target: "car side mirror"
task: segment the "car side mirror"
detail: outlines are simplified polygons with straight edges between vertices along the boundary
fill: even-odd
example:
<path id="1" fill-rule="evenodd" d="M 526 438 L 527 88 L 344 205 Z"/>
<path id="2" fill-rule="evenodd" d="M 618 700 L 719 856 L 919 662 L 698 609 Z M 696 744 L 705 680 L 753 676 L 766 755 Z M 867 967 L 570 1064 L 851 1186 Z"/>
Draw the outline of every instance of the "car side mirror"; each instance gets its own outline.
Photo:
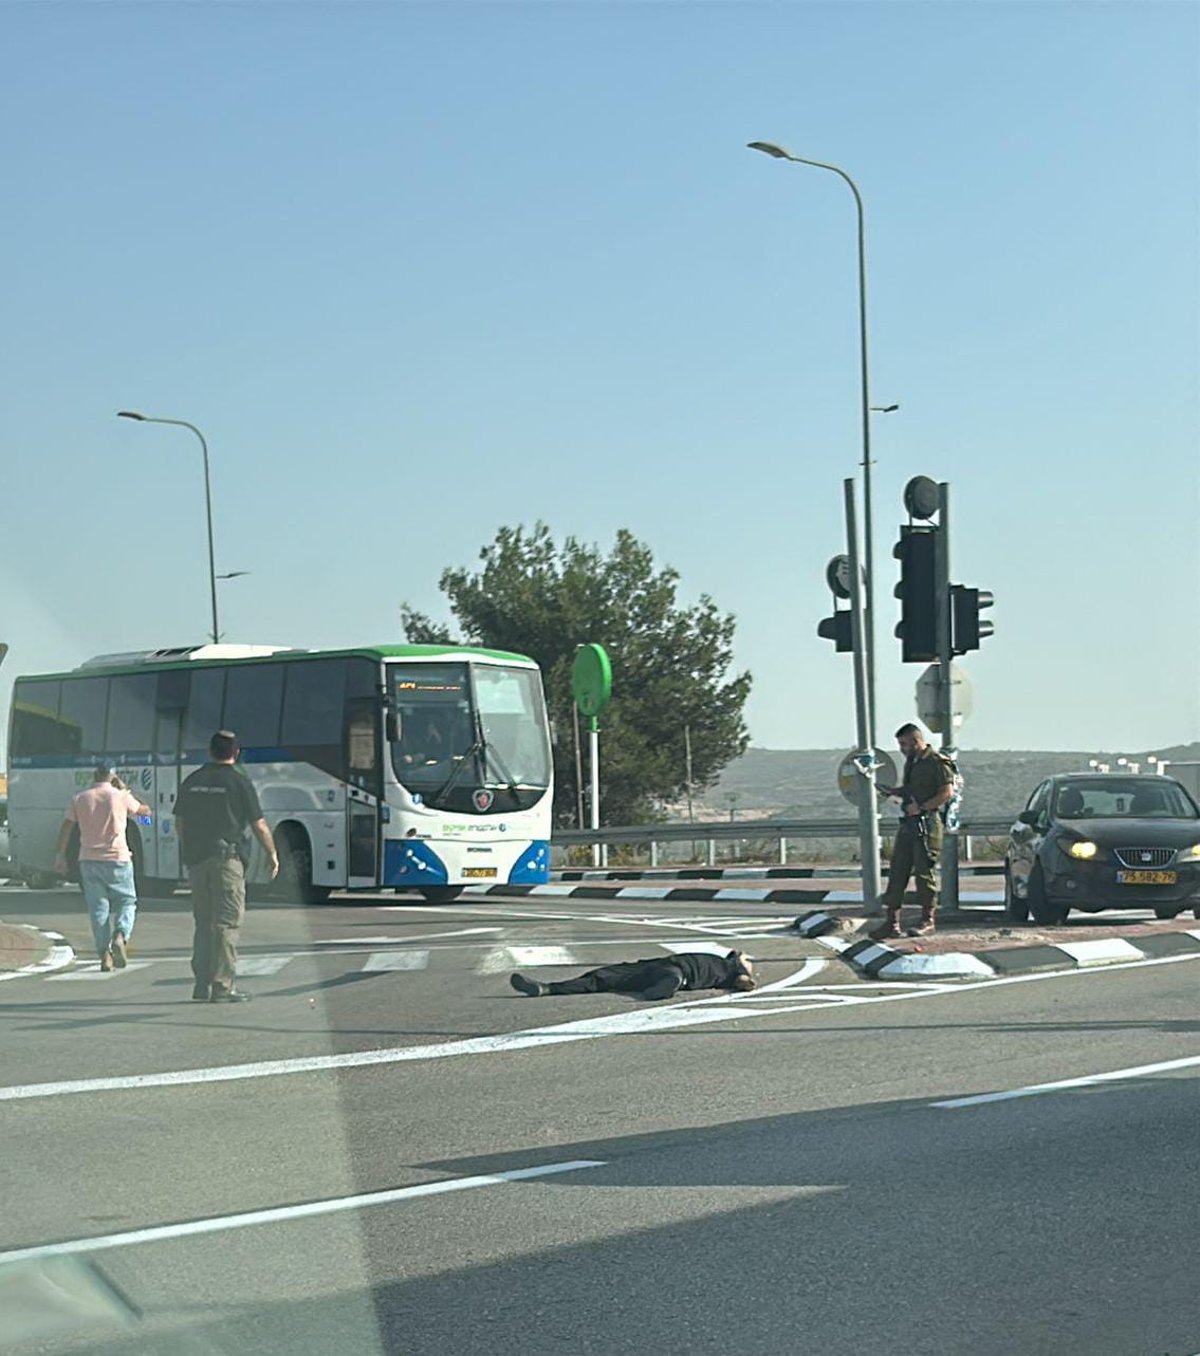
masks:
<path id="1" fill-rule="evenodd" d="M 1034 810 L 1028 809 L 1021 812 L 1018 817 L 1018 822 L 1032 828 L 1037 828 L 1040 819 L 1039 812 Z"/>

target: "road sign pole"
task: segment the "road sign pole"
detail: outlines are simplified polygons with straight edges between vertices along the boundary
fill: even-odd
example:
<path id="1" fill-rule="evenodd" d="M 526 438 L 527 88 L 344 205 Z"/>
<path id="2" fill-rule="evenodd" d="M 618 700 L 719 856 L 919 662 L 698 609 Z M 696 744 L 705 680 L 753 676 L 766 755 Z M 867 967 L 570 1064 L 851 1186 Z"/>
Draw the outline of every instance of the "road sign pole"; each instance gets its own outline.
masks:
<path id="1" fill-rule="evenodd" d="M 953 755 L 955 746 L 951 618 L 949 485 L 943 481 L 938 487 L 938 514 L 939 528 L 936 541 L 936 579 L 935 583 L 939 685 L 939 713 L 942 750 Z M 941 901 L 951 908 L 957 908 L 959 901 L 958 852 L 957 823 L 947 823 L 943 841 Z"/>
<path id="2" fill-rule="evenodd" d="M 593 643 L 579 646 L 576 651 L 572 666 L 572 694 L 577 710 L 589 718 L 590 827 L 595 834 L 600 829 L 599 714 L 611 699 L 612 687 L 611 664 L 603 645 Z M 607 847 L 597 841 L 592 844 L 593 866 L 607 865 Z"/>
<path id="3" fill-rule="evenodd" d="M 594 833 L 600 829 L 600 786 L 599 763 L 599 723 L 597 717 L 591 717 L 589 724 L 590 813 L 590 827 Z M 593 843 L 592 852 L 593 866 L 598 867 L 605 865 L 606 853 L 602 844 L 597 841 Z"/>
<path id="4" fill-rule="evenodd" d="M 876 802 L 874 755 L 875 741 L 868 683 L 868 625 L 860 560 L 855 483 L 852 478 L 843 482 L 848 555 L 850 559 L 850 578 L 857 743 L 866 760 L 866 772 L 858 809 L 863 898 L 868 910 L 875 906 L 881 893 L 879 815 Z"/>

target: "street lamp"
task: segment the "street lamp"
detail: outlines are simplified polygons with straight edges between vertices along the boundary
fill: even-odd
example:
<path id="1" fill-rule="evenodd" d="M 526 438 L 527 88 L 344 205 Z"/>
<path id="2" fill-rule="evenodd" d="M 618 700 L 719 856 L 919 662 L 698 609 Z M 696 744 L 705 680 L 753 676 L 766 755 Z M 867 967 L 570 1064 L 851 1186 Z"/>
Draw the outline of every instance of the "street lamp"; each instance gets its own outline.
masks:
<path id="1" fill-rule="evenodd" d="M 873 747 L 876 737 L 875 628 L 873 550 L 872 464 L 870 452 L 868 356 L 864 209 L 860 193 L 853 179 L 838 166 L 796 156 L 785 148 L 773 143 L 758 141 L 747 144 L 749 148 L 776 158 L 829 171 L 839 176 L 849 187 L 853 194 L 857 213 L 857 247 L 858 251 L 862 453 L 864 500 L 865 572 L 866 576 L 865 600 L 867 617 L 866 637 L 867 703 L 869 722 L 869 741 Z"/>
<path id="2" fill-rule="evenodd" d="M 207 525 L 212 624 L 212 641 L 217 644 L 220 639 L 217 598 L 213 530 L 209 459 L 207 444 L 201 431 L 191 423 L 181 420 L 148 416 L 136 411 L 120 411 L 117 416 L 138 421 L 184 427 L 192 431 L 200 441 L 203 453 Z"/>

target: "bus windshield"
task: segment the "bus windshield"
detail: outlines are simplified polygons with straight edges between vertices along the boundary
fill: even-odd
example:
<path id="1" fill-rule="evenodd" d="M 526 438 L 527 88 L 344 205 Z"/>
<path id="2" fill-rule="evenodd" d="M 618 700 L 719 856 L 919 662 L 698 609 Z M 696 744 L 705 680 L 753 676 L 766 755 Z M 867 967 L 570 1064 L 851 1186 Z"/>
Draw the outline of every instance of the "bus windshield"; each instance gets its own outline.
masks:
<path id="1" fill-rule="evenodd" d="M 401 784 L 434 808 L 472 813 L 500 813 L 529 807 L 543 795 L 550 782 L 550 765 L 539 676 L 535 670 L 451 663 L 389 666 L 393 719 L 392 765 Z"/>

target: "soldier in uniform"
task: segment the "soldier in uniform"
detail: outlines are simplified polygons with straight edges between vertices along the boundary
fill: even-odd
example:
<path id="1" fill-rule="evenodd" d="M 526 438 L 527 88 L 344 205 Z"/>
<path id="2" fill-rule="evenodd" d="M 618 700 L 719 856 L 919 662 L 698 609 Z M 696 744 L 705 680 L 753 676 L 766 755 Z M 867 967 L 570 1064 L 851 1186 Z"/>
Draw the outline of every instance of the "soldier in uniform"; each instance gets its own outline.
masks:
<path id="1" fill-rule="evenodd" d="M 896 731 L 896 738 L 906 761 L 901 786 L 878 788 L 882 794 L 902 801 L 901 821 L 894 844 L 886 888 L 881 901 L 886 912 L 885 922 L 868 935 L 878 940 L 903 936 L 900 925 L 903 897 L 910 877 L 915 877 L 917 896 L 921 909 L 921 922 L 907 931 L 911 937 L 934 932 L 940 885 L 938 866 L 944 831 L 939 811 L 954 795 L 954 772 L 950 763 L 927 742 L 919 727 L 909 722 Z"/>

